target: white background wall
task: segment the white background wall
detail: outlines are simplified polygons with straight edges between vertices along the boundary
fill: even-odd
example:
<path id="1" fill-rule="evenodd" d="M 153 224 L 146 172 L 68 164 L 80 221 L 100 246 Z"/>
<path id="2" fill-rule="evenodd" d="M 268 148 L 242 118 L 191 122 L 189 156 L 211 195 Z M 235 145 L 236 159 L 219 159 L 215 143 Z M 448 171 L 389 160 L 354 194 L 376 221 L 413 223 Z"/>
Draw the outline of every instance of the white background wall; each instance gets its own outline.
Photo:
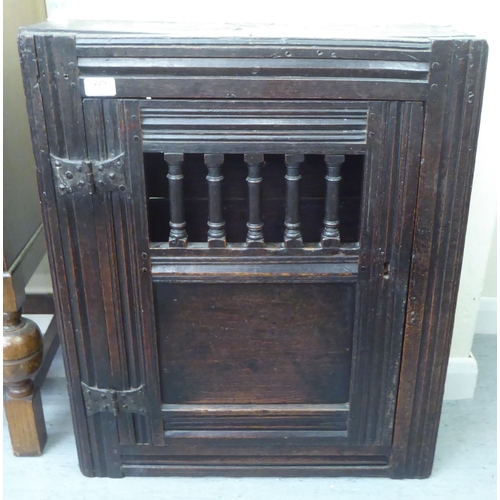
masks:
<path id="1" fill-rule="evenodd" d="M 361 34 L 364 26 L 378 25 L 428 24 L 453 27 L 488 40 L 490 52 L 482 118 L 466 246 L 452 348 L 451 357 L 463 360 L 469 359 L 472 340 L 486 274 L 488 274 L 488 291 L 496 295 L 495 280 L 490 276 L 497 271 L 490 250 L 496 219 L 497 173 L 500 166 L 499 156 L 495 146 L 498 141 L 498 100 L 496 93 L 500 79 L 500 42 L 497 3 L 491 0 L 459 1 L 419 0 L 403 2 L 399 0 L 358 1 L 354 2 L 316 1 L 273 1 L 253 0 L 249 2 L 214 0 L 199 2 L 188 1 L 182 2 L 109 0 L 105 2 L 101 0 L 47 0 L 48 14 L 54 19 L 66 19 L 120 20 L 217 23 L 266 23 L 308 25 L 312 31 L 317 24 L 354 24 Z"/>

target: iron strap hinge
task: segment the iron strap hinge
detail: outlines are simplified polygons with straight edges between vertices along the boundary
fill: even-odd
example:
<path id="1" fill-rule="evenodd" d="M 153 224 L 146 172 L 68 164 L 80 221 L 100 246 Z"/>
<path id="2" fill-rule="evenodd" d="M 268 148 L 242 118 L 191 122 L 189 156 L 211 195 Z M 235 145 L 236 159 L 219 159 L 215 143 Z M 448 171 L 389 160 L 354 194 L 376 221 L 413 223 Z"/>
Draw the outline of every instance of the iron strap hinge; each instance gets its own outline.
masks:
<path id="1" fill-rule="evenodd" d="M 51 155 L 51 161 L 57 188 L 60 194 L 82 192 L 93 193 L 96 189 L 100 191 L 127 191 L 127 186 L 125 172 L 125 167 L 124 152 L 119 155 L 105 160 L 98 161 L 80 160 L 70 160 L 65 158 L 61 158 Z"/>
<path id="2" fill-rule="evenodd" d="M 147 405 L 147 399 L 145 393 L 144 386 L 127 390 L 120 391 L 109 389 L 103 389 L 96 387 L 91 387 L 83 382 L 81 382 L 87 415 L 90 416 L 100 412 L 109 411 L 115 416 L 122 412 L 137 413 L 143 415 L 148 414 Z"/>

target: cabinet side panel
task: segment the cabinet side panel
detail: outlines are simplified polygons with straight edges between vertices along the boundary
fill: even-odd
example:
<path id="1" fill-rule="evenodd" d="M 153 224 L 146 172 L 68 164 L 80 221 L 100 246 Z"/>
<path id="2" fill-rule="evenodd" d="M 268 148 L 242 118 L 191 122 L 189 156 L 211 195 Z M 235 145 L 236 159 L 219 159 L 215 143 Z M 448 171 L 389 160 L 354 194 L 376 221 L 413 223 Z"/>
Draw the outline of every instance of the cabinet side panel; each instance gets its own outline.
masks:
<path id="1" fill-rule="evenodd" d="M 63 242 L 59 229 L 60 225 L 56 202 L 56 197 L 49 151 L 47 127 L 43 101 L 39 83 L 39 71 L 34 37 L 27 33 L 21 32 L 18 40 L 27 106 L 36 167 L 46 241 L 51 268 L 55 302 L 57 306 L 56 318 L 60 336 L 66 371 L 70 388 L 70 401 L 74 427 L 80 431 L 75 435 L 79 462 L 83 473 L 88 476 L 94 475 L 94 465 L 92 457 L 91 431 L 88 427 L 85 415 L 81 410 L 84 406 L 79 381 L 82 375 L 77 345 L 73 332 L 68 285 L 66 278 L 66 264 L 63 258 Z"/>
<path id="2" fill-rule="evenodd" d="M 78 431 L 75 436 L 79 461 L 83 473 L 88 476 L 94 475 L 94 468 L 91 452 L 91 438 L 85 415 L 81 410 L 84 405 L 79 383 L 81 372 L 76 340 L 73 335 L 74 326 L 71 315 L 68 285 L 66 278 L 66 265 L 63 258 L 63 245 L 59 231 L 59 216 L 55 201 L 56 197 L 49 152 L 44 105 L 40 89 L 37 59 L 34 37 L 25 32 L 21 32 L 18 39 L 24 85 L 35 160 L 45 235 L 53 283 L 54 297 L 57 311 L 56 316 L 70 392 L 70 401 L 74 426 Z"/>
<path id="3" fill-rule="evenodd" d="M 456 304 L 471 188 L 487 53 L 486 42 L 479 40 L 461 40 L 453 42 L 439 41 L 434 44 L 435 70 L 431 78 L 431 93 L 426 112 L 412 261 L 409 288 L 409 306 L 407 312 L 400 384 L 392 460 L 394 477 L 427 477 L 431 474 L 439 423 Z"/>
<path id="4" fill-rule="evenodd" d="M 52 270 L 54 275 L 65 276 L 65 282 L 53 288 L 63 289 L 65 296 L 58 302 L 59 314 L 67 320 L 61 336 L 74 344 L 79 374 L 73 371 L 74 359 L 65 359 L 69 380 L 70 396 L 75 402 L 73 409 L 79 414 L 76 429 L 78 435 L 85 419 L 85 405 L 82 399 L 81 381 L 90 386 L 109 387 L 110 379 L 109 351 L 106 340 L 106 328 L 96 236 L 94 202 L 89 186 L 69 190 L 60 188 L 60 181 L 56 180 L 51 168 L 59 163 L 84 162 L 88 158 L 81 97 L 76 82 L 78 78 L 74 37 L 47 34 L 35 38 L 39 70 L 39 84 L 42 95 L 48 141 L 47 152 L 51 157 L 44 166 L 46 183 L 51 184 L 50 201 L 57 213 L 57 226 L 51 226 L 47 228 L 51 236 L 57 235 L 61 242 L 60 248 L 51 250 L 52 258 L 61 263 Z M 113 450 L 117 443 L 116 423 L 110 412 L 103 412 L 87 418 L 86 428 L 88 432 L 93 470 L 84 470 L 85 473 L 101 476 L 122 476 L 119 458 Z M 66 172 L 66 176 L 69 180 L 72 174 Z"/>

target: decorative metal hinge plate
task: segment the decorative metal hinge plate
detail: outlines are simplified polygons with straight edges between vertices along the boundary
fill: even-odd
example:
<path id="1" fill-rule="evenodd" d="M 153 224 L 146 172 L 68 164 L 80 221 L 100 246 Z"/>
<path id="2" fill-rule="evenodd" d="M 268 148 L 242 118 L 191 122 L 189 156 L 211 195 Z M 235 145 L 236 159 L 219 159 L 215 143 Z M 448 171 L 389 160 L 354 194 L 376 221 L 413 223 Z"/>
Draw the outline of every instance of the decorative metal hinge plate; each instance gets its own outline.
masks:
<path id="1" fill-rule="evenodd" d="M 123 153 L 115 157 L 99 162 L 93 162 L 92 166 L 95 180 L 95 184 L 98 189 L 109 191 L 115 190 L 126 191 L 126 183 L 124 167 L 124 155 Z"/>
<path id="2" fill-rule="evenodd" d="M 123 391 L 119 391 L 108 389 L 102 389 L 95 387 L 91 387 L 81 382 L 87 414 L 89 416 L 100 412 L 109 411 L 115 416 L 122 412 L 138 413 L 143 415 L 147 414 L 147 399 L 145 395 L 144 386 Z"/>
<path id="3" fill-rule="evenodd" d="M 61 158 L 51 155 L 51 160 L 57 189 L 62 194 L 70 193 L 80 191 L 93 192 L 93 175 L 90 162 L 83 160 L 70 160 Z"/>
<path id="4" fill-rule="evenodd" d="M 61 194 L 72 193 L 80 191 L 93 192 L 95 188 L 101 191 L 127 191 L 124 163 L 124 153 L 106 160 L 95 162 L 91 162 L 87 160 L 69 160 L 51 155 L 52 165 L 57 188 Z"/>

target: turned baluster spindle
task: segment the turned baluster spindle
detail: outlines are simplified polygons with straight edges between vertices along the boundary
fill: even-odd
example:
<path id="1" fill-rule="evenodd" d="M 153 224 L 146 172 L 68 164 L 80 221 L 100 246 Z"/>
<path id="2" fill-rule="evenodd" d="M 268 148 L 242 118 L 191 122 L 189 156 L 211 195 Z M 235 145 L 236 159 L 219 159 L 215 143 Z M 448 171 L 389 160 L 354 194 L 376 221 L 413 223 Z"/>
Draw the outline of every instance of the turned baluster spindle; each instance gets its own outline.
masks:
<path id="1" fill-rule="evenodd" d="M 164 159 L 168 167 L 168 172 L 167 176 L 169 183 L 170 211 L 170 222 L 169 247 L 187 247 L 187 239 L 186 224 L 184 210 L 183 179 L 182 165 L 184 157 L 184 154 L 165 154 Z"/>
<path id="2" fill-rule="evenodd" d="M 341 166 L 345 160 L 344 155 L 326 155 L 325 160 L 327 168 L 327 174 L 325 178 L 327 182 L 327 187 L 325 211 L 324 227 L 321 238 L 321 243 L 322 247 L 333 247 L 340 244 L 339 221 L 338 213 L 339 205 L 339 183 L 341 179 L 340 172 Z"/>
<path id="3" fill-rule="evenodd" d="M 222 212 L 222 192 L 221 190 L 223 177 L 221 172 L 224 159 L 224 154 L 205 154 L 203 158 L 208 169 L 208 174 L 206 178 L 208 182 L 209 205 L 208 236 L 208 247 L 226 247 L 225 223 Z"/>
<path id="4" fill-rule="evenodd" d="M 261 202 L 261 184 L 262 180 L 261 173 L 261 167 L 264 161 L 264 154 L 244 154 L 244 160 L 248 167 L 248 175 L 246 179 L 248 184 L 249 200 L 249 219 L 247 225 L 248 231 L 246 239 L 246 243 L 247 247 L 260 247 L 264 246 L 263 224 Z"/>
<path id="5" fill-rule="evenodd" d="M 285 223 L 284 246 L 288 248 L 297 248 L 303 246 L 303 241 L 300 226 L 299 204 L 300 200 L 299 195 L 299 182 L 301 178 L 300 171 L 300 165 L 304 160 L 304 155 L 298 154 L 285 155 L 285 162 L 287 172 L 285 176 L 286 182 L 286 202 Z"/>

